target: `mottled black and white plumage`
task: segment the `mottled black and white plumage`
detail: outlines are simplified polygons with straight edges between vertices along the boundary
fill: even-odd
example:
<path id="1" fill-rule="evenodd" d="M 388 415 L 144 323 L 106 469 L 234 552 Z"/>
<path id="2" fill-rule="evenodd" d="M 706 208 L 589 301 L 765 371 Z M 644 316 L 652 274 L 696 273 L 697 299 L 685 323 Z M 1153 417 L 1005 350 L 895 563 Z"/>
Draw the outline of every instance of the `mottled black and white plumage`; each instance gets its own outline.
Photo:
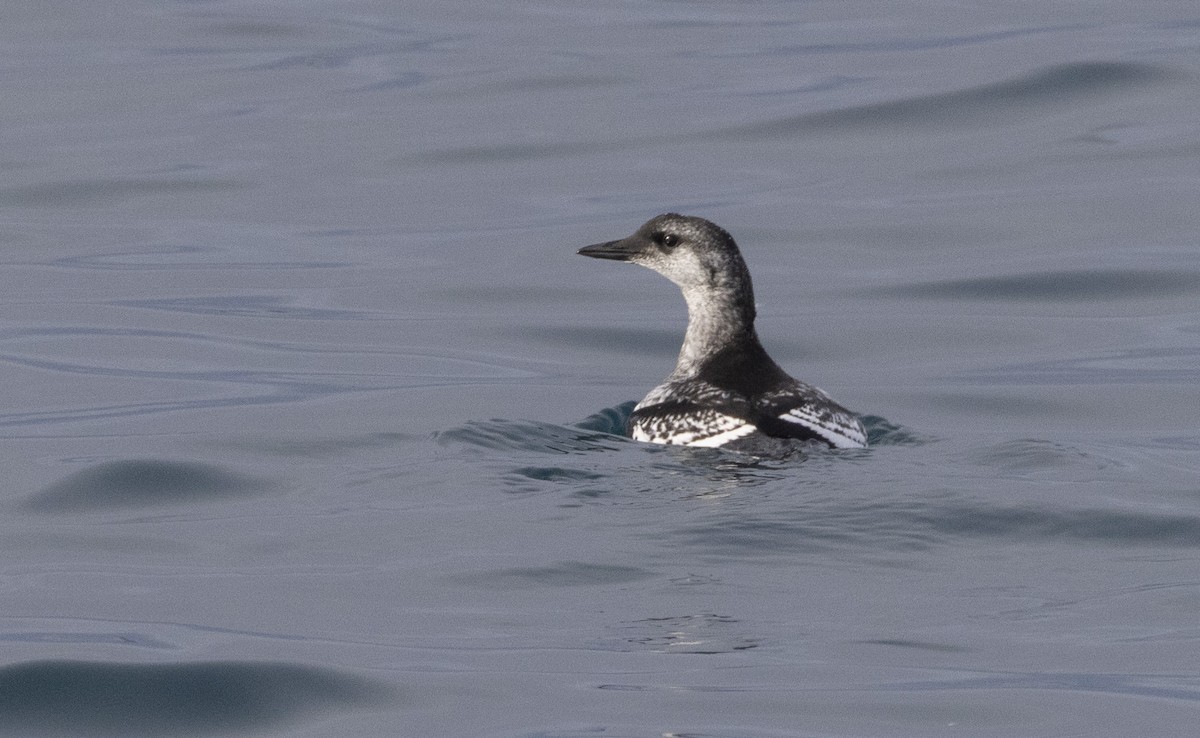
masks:
<path id="1" fill-rule="evenodd" d="M 706 219 L 670 213 L 654 217 L 626 239 L 585 247 L 578 252 L 589 257 L 633 262 L 657 271 L 680 287 L 687 304 L 689 321 L 675 371 L 636 406 L 629 420 L 629 433 L 634 439 L 656 443 L 724 448 L 738 450 L 782 449 L 806 440 L 838 448 L 866 447 L 866 433 L 859 419 L 819 389 L 790 377 L 771 359 L 761 345 L 754 329 L 755 309 L 751 279 L 734 239 L 725 231 Z"/>

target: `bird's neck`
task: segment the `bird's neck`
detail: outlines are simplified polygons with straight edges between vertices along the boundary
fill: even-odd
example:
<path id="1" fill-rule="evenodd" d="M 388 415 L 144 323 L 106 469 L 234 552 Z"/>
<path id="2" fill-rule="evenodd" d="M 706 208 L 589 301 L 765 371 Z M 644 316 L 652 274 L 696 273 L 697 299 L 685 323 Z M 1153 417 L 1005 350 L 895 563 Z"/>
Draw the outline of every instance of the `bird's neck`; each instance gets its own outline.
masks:
<path id="1" fill-rule="evenodd" d="M 749 289 L 735 290 L 689 289 L 684 287 L 683 294 L 688 306 L 688 324 L 684 340 L 673 375 L 678 378 L 693 377 L 698 373 L 707 360 L 722 351 L 744 345 L 759 345 L 754 328 L 755 308 L 752 294 Z"/>

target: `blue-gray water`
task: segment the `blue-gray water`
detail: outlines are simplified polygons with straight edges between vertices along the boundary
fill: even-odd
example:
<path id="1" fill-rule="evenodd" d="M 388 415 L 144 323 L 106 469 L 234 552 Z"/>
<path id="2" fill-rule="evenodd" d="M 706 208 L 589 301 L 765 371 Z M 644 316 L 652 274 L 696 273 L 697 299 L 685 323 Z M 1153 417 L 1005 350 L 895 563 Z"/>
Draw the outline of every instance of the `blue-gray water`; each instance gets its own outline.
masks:
<path id="1" fill-rule="evenodd" d="M 871 736 L 1193 736 L 1200 700 L 1200 10 L 1191 2 L 970 3 L 654 2 L 117 2 L 8 4 L 0 12 L 0 360 L 3 491 L 0 520 L 0 734 L 789 738 Z M 623 236 L 666 209 L 710 217 L 738 237 L 756 280 L 762 339 L 777 361 L 867 417 L 873 448 L 778 461 L 638 444 L 608 432 L 673 365 L 685 312 L 675 287 L 645 269 L 577 258 L 578 246 Z"/>

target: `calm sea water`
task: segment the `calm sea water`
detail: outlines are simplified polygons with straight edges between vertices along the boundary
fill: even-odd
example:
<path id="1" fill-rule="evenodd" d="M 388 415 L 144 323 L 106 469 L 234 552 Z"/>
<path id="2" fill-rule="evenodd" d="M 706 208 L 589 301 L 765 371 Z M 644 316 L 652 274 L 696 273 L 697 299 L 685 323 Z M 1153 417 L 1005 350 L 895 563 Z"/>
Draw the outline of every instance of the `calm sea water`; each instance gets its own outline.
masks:
<path id="1" fill-rule="evenodd" d="M 1190 736 L 1200 718 L 1200 123 L 1200 9 L 1193 3 L 444 2 L 118 2 L 8 5 L 1 11 L 0 450 L 0 734 L 791 738 L 823 736 Z M 705 216 L 733 231 L 755 276 L 763 341 L 780 363 L 866 416 L 874 447 L 780 461 L 638 444 L 618 435 L 628 408 L 671 369 L 686 317 L 676 288 L 644 269 L 577 258 L 577 247 L 622 236 L 667 209 Z"/>

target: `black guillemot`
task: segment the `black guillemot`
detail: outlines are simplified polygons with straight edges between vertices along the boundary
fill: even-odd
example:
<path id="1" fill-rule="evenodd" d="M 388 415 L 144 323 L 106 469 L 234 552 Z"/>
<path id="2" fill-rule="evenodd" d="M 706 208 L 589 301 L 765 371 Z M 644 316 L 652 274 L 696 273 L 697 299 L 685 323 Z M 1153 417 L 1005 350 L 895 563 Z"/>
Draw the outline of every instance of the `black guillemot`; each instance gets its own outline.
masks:
<path id="1" fill-rule="evenodd" d="M 724 229 L 702 218 L 669 213 L 653 217 L 628 238 L 584 247 L 578 253 L 589 257 L 633 262 L 654 270 L 680 286 L 688 307 L 688 326 L 675 370 L 634 408 L 627 425 L 631 438 L 652 443 L 722 448 L 739 451 L 776 450 L 811 441 L 835 448 L 859 448 L 867 446 L 866 432 L 858 417 L 819 389 L 790 377 L 763 349 L 754 327 L 756 312 L 750 275 L 735 241 Z"/>

